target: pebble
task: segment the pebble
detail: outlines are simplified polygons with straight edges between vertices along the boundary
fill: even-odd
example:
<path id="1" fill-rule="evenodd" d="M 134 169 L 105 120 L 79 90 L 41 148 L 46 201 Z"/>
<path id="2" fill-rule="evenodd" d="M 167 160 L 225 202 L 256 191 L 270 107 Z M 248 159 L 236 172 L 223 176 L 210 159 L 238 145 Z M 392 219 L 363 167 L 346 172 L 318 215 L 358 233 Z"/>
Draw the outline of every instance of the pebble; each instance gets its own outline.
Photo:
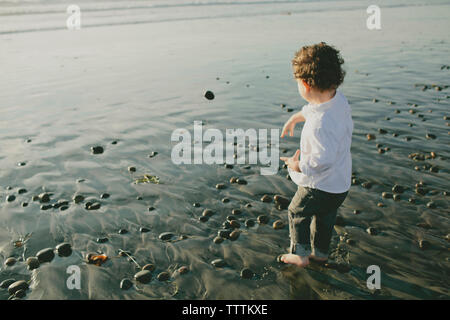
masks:
<path id="1" fill-rule="evenodd" d="M 124 229 L 119 229 L 118 232 L 118 234 L 127 234 L 128 232 L 128 230 Z"/>
<path id="2" fill-rule="evenodd" d="M 356 209 L 353 211 L 353 215 L 354 213 L 356 215 L 361 213 L 361 211 Z"/>
<path id="3" fill-rule="evenodd" d="M 363 182 L 361 185 L 362 187 L 366 189 L 370 189 L 372 187 L 372 183 L 368 182 Z"/>
<path id="4" fill-rule="evenodd" d="M 151 272 L 155 270 L 155 266 L 152 264 L 147 264 L 141 268 L 143 269 L 141 270 L 147 270 Z"/>
<path id="5" fill-rule="evenodd" d="M 232 230 L 219 230 L 218 233 L 218 237 L 225 238 L 223 239 L 228 239 L 230 235 L 231 231 Z"/>
<path id="6" fill-rule="evenodd" d="M 224 221 L 222 225 L 224 229 L 230 229 L 232 228 L 230 222 L 231 221 Z"/>
<path id="7" fill-rule="evenodd" d="M 422 250 L 427 249 L 430 247 L 430 243 L 426 240 L 419 240 L 419 248 L 424 249 Z"/>
<path id="8" fill-rule="evenodd" d="M 240 274 L 241 278 L 246 279 L 250 279 L 254 276 L 254 272 L 248 268 L 243 268 L 245 269 L 242 269 Z"/>
<path id="9" fill-rule="evenodd" d="M 189 272 L 189 268 L 187 266 L 183 266 L 179 268 L 178 271 L 180 274 L 185 274 Z"/>
<path id="10" fill-rule="evenodd" d="M 204 211 L 203 209 L 202 216 L 206 217 L 210 217 L 215 213 L 210 209 L 205 209 Z"/>
<path id="11" fill-rule="evenodd" d="M 230 177 L 230 182 L 231 184 L 236 183 L 237 183 L 238 178 L 236 177 L 232 177 L 231 179 Z"/>
<path id="12" fill-rule="evenodd" d="M 355 240 L 351 239 L 347 239 L 346 242 L 348 245 L 354 245 L 356 243 Z"/>
<path id="13" fill-rule="evenodd" d="M 215 244 L 219 244 L 223 242 L 224 240 L 225 239 L 219 236 L 216 236 L 213 240 L 213 241 Z"/>
<path id="14" fill-rule="evenodd" d="M 257 219 L 258 223 L 263 224 L 267 224 L 269 221 L 269 217 L 265 215 L 261 215 L 257 217 Z"/>
<path id="15" fill-rule="evenodd" d="M 28 266 L 28 270 L 32 270 L 37 269 L 40 265 L 40 263 L 37 257 L 29 257 L 28 259 L 27 257 L 26 263 Z"/>
<path id="16" fill-rule="evenodd" d="M 261 201 L 267 203 L 272 202 L 272 198 L 270 196 L 266 195 L 264 195 L 261 199 Z"/>
<path id="17" fill-rule="evenodd" d="M 376 136 L 373 134 L 367 134 L 366 137 L 368 141 L 376 139 Z"/>
<path id="18" fill-rule="evenodd" d="M 59 256 L 63 257 L 67 257 L 71 255 L 72 253 L 72 251 L 71 244 L 66 242 L 64 243 L 62 243 L 56 246 L 56 250 Z"/>
<path id="19" fill-rule="evenodd" d="M 85 198 L 83 198 L 85 197 L 79 194 L 77 194 L 73 196 L 72 200 L 77 204 L 83 202 Z"/>
<path id="20" fill-rule="evenodd" d="M 251 208 L 252 207 L 251 203 L 247 203 L 245 206 L 245 208 Z"/>
<path id="21" fill-rule="evenodd" d="M 394 194 L 393 196 L 393 200 L 396 201 L 400 201 L 401 199 L 401 198 L 400 194 Z"/>
<path id="22" fill-rule="evenodd" d="M 142 233 L 145 233 L 150 232 L 150 229 L 145 227 L 142 227 L 138 230 Z"/>
<path id="23" fill-rule="evenodd" d="M 432 201 L 430 203 L 429 201 L 426 205 L 427 207 L 431 209 L 435 209 L 436 208 L 436 204 Z"/>
<path id="24" fill-rule="evenodd" d="M 141 283 L 145 284 L 151 281 L 152 277 L 152 273 L 148 270 L 144 270 L 137 272 L 134 276 L 135 280 Z"/>
<path id="25" fill-rule="evenodd" d="M 138 196 L 135 198 L 139 201 L 143 200 L 143 197 L 139 196 Z"/>
<path id="26" fill-rule="evenodd" d="M 229 223 L 231 227 L 231 228 L 235 229 L 240 228 L 240 223 L 236 220 L 232 220 L 230 221 L 229 222 Z"/>
<path id="27" fill-rule="evenodd" d="M 221 189 L 225 189 L 225 184 L 220 183 L 215 185 L 216 189 L 221 190 Z"/>
<path id="28" fill-rule="evenodd" d="M 106 193 L 104 193 L 100 195 L 100 198 L 103 199 L 108 199 L 110 196 L 110 194 Z"/>
<path id="29" fill-rule="evenodd" d="M 426 135 L 427 140 L 428 139 L 436 139 L 436 135 L 428 133 Z"/>
<path id="30" fill-rule="evenodd" d="M 18 194 L 23 194 L 27 192 L 27 190 L 23 188 L 22 188 L 18 190 Z"/>
<path id="31" fill-rule="evenodd" d="M 380 154 L 384 154 L 385 152 L 385 150 L 380 148 L 378 150 L 379 155 Z"/>
<path id="32" fill-rule="evenodd" d="M 87 210 L 96 210 L 100 208 L 101 206 L 102 205 L 98 202 L 94 202 L 94 203 L 88 205 L 88 203 L 86 203 L 87 207 Z"/>
<path id="33" fill-rule="evenodd" d="M 11 202 L 15 200 L 17 198 L 13 195 L 9 195 L 6 197 L 6 201 L 9 202 Z"/>
<path id="34" fill-rule="evenodd" d="M 133 285 L 132 281 L 128 279 L 122 279 L 120 283 L 120 289 L 125 290 L 126 290 L 130 289 Z"/>
<path id="35" fill-rule="evenodd" d="M 222 201 L 222 203 L 226 203 L 230 202 L 230 199 L 228 198 L 224 198 L 220 201 Z"/>
<path id="36" fill-rule="evenodd" d="M 151 207 L 148 208 L 148 211 L 152 211 L 156 209 L 155 208 L 151 206 Z"/>
<path id="37" fill-rule="evenodd" d="M 392 194 L 387 192 L 383 192 L 382 194 L 382 198 L 390 199 L 394 196 Z"/>
<path id="38" fill-rule="evenodd" d="M 212 261 L 211 264 L 215 267 L 224 267 L 226 264 L 224 260 L 222 259 L 216 259 Z"/>
<path id="39" fill-rule="evenodd" d="M 214 93 L 208 90 L 208 91 L 205 92 L 204 97 L 209 100 L 213 100 L 215 98 Z"/>
<path id="40" fill-rule="evenodd" d="M 149 153 L 149 158 L 151 158 L 155 157 L 158 153 L 159 152 L 153 151 L 150 155 Z"/>
<path id="41" fill-rule="evenodd" d="M 366 229 L 366 232 L 371 235 L 377 235 L 378 233 L 378 232 L 375 228 L 371 227 L 370 227 Z"/>
<path id="42" fill-rule="evenodd" d="M 17 261 L 17 259 L 13 257 L 10 257 L 6 259 L 4 263 L 7 266 L 13 266 Z"/>
<path id="43" fill-rule="evenodd" d="M 136 168 L 132 166 L 129 166 L 128 169 L 129 172 L 136 172 Z"/>
<path id="44" fill-rule="evenodd" d="M 104 152 L 104 148 L 100 146 L 94 146 L 96 147 L 91 147 L 91 150 L 92 154 L 102 154 Z"/>
<path id="45" fill-rule="evenodd" d="M 49 204 L 45 204 L 41 205 L 40 209 L 43 210 L 47 210 L 53 208 L 53 205 Z"/>
<path id="46" fill-rule="evenodd" d="M 27 282 L 24 280 L 20 280 L 11 284 L 8 288 L 8 293 L 11 295 L 15 294 L 17 291 L 22 290 L 27 290 L 29 286 Z"/>
<path id="47" fill-rule="evenodd" d="M 96 241 L 98 243 L 104 243 L 108 242 L 109 239 L 105 237 L 101 237 L 103 238 L 97 238 Z"/>
<path id="48" fill-rule="evenodd" d="M 277 220 L 273 223 L 273 227 L 275 230 L 282 229 L 283 229 L 285 225 L 283 221 L 281 220 Z"/>
<path id="49" fill-rule="evenodd" d="M 409 203 L 410 203 L 414 204 L 416 202 L 415 198 L 410 198 L 408 199 Z"/>
<path id="50" fill-rule="evenodd" d="M 404 192 L 405 190 L 405 188 L 401 186 L 396 184 L 396 185 L 393 186 L 392 191 L 393 193 L 397 193 L 400 194 Z"/>
<path id="51" fill-rule="evenodd" d="M 6 289 L 7 288 L 13 283 L 17 281 L 14 279 L 7 279 L 3 281 L 0 284 L 0 288 Z"/>
<path id="52" fill-rule="evenodd" d="M 38 259 L 40 263 L 51 262 L 55 256 L 53 248 L 45 248 L 47 249 L 43 249 L 38 252 L 37 252 L 36 256 Z"/>
<path id="53" fill-rule="evenodd" d="M 162 281 L 166 281 L 170 279 L 170 274 L 168 272 L 164 271 L 162 272 L 157 275 L 157 279 L 162 282 Z"/>
<path id="54" fill-rule="evenodd" d="M 27 202 L 23 202 L 21 205 L 23 206 L 21 207 L 27 207 L 28 205 L 28 203 Z"/>
<path id="55" fill-rule="evenodd" d="M 200 216 L 199 219 L 200 222 L 207 222 L 209 219 L 209 217 L 205 216 Z"/>
<path id="56" fill-rule="evenodd" d="M 379 128 L 378 131 L 380 134 L 386 134 L 387 132 L 385 129 Z"/>
<path id="57" fill-rule="evenodd" d="M 165 241 L 170 240 L 174 235 L 173 233 L 169 232 L 164 232 L 159 235 L 159 239 Z"/>
<path id="58" fill-rule="evenodd" d="M 227 169 L 233 169 L 233 165 L 231 164 L 226 164 L 223 166 Z"/>
<path id="59" fill-rule="evenodd" d="M 382 203 L 380 202 L 376 204 L 378 205 L 376 206 L 380 207 L 384 207 L 386 206 Z"/>
<path id="60" fill-rule="evenodd" d="M 274 201 L 276 205 L 277 203 L 278 209 L 282 210 L 288 208 L 289 204 L 290 204 L 290 200 L 280 195 L 275 195 L 274 197 Z"/>
<path id="61" fill-rule="evenodd" d="M 231 215 L 226 217 L 228 218 L 227 219 L 228 221 L 237 220 L 237 218 L 235 216 Z"/>
<path id="62" fill-rule="evenodd" d="M 238 239 L 240 235 L 240 231 L 236 230 L 235 230 L 231 232 L 229 236 L 229 240 L 234 241 Z"/>
<path id="63" fill-rule="evenodd" d="M 239 209 L 233 209 L 232 212 L 233 215 L 239 215 L 243 212 Z"/>
<path id="64" fill-rule="evenodd" d="M 246 185 L 247 183 L 247 181 L 246 180 L 242 178 L 239 178 L 235 181 L 239 184 L 242 185 Z"/>
<path id="65" fill-rule="evenodd" d="M 115 140 L 111 142 L 111 144 L 116 145 L 118 142 Z"/>

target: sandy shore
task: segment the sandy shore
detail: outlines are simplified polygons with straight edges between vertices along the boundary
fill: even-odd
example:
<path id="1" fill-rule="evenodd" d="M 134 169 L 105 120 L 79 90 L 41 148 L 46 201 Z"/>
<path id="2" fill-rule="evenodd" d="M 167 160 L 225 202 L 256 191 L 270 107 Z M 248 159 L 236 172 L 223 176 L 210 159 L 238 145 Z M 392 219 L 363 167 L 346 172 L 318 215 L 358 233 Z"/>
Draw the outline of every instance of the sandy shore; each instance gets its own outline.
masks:
<path id="1" fill-rule="evenodd" d="M 261 10 L 264 14 L 179 20 L 82 28 L 78 31 L 57 30 L 0 34 L 2 69 L 0 103 L 0 282 L 10 279 L 30 281 L 25 299 L 303 299 L 449 298 L 448 212 L 450 139 L 448 123 L 450 70 L 441 67 L 449 64 L 448 5 L 404 6 L 382 9 L 382 30 L 370 31 L 365 28 L 366 10 L 302 11 L 300 6 Z M 331 249 L 331 261 L 350 267 L 343 272 L 315 265 L 303 270 L 280 267 L 274 259 L 289 245 L 288 228 L 273 230 L 272 223 L 279 219 L 287 223 L 287 211 L 259 200 L 265 194 L 292 197 L 296 186 L 286 178 L 286 169 L 273 176 L 260 176 L 259 166 L 226 168 L 218 165 L 174 165 L 171 161 L 171 132 L 178 127 L 192 130 L 194 120 L 203 120 L 206 128 L 280 128 L 290 115 L 280 104 L 298 110 L 303 105 L 291 73 L 290 59 L 300 46 L 320 41 L 332 43 L 342 51 L 347 74 L 342 90 L 352 105 L 355 128 L 352 148 L 355 182 L 339 213 L 343 220 L 336 228 Z M 30 272 L 24 260 L 44 248 L 52 248 L 62 242 L 70 242 L 73 252 L 69 257 L 58 257 Z M 141 267 L 150 263 L 155 265 L 152 282 L 121 291 L 119 285 L 122 278 L 132 279 L 139 268 L 125 257 L 118 256 L 118 249 L 127 250 Z M 236 241 L 212 242 L 233 209 L 240 209 L 241 234 Z M 366 267 L 373 264 L 381 266 L 383 289 L 375 296 L 366 288 Z M 69 200 L 68 210 L 44 209 L 32 197 L 43 192 L 51 193 L 51 201 Z M 81 290 L 68 290 L 66 267 L 77 264 L 81 270 Z M 105 253 L 109 260 L 100 267 L 82 261 L 88 252 Z M 280 148 L 290 155 L 297 147 L 301 131 L 298 127 L 294 138 L 280 140 Z M 406 188 L 398 201 L 381 197 L 383 192 L 390 192 L 395 183 Z M 133 184 L 146 173 L 159 176 L 161 184 Z M 244 222 L 262 215 L 269 216 L 269 223 L 246 228 Z M 438 156 L 421 161 L 408 158 L 413 152 L 428 155 L 434 151 Z M 207 207 L 215 212 L 206 223 L 198 220 Z M 240 278 L 241 269 L 250 268 L 255 274 L 251 280 Z M 170 231 L 178 241 L 160 241 L 159 234 Z M 85 210 L 86 201 L 99 201 L 99 210 Z M 32 236 L 19 248 L 12 243 L 30 232 Z M 233 176 L 246 179 L 246 186 L 228 183 Z M 426 195 L 416 194 L 416 183 L 425 182 Z M 81 194 L 87 199 L 78 205 L 71 202 L 74 194 Z M 210 262 L 219 258 L 226 261 L 226 267 L 216 268 Z M 169 271 L 170 281 L 157 281 L 158 273 Z M 209 101 L 203 98 L 205 90 L 213 91 L 216 99 Z M 91 153 L 92 146 L 103 146 L 104 152 L 96 156 Z M 13 266 L 3 264 L 9 256 L 18 259 Z M 366 233 L 369 226 L 378 229 L 377 236 Z M 10 297 L 6 289 L 0 289 L 1 300 Z M 185 275 L 176 271 L 183 265 L 190 269 Z M 367 141 L 366 134 L 375 134 L 376 140 Z M 215 184 L 224 183 L 226 188 L 218 191 Z M 372 182 L 369 190 L 360 185 L 364 182 Z M 100 199 L 103 193 L 111 194 L 108 199 Z M 136 172 L 129 172 L 128 166 L 135 166 Z M 106 236 L 108 242 L 96 242 Z M 382 155 L 377 150 L 388 147 Z M 139 231 L 143 226 L 151 232 Z M 420 240 L 427 240 L 423 249 Z"/>

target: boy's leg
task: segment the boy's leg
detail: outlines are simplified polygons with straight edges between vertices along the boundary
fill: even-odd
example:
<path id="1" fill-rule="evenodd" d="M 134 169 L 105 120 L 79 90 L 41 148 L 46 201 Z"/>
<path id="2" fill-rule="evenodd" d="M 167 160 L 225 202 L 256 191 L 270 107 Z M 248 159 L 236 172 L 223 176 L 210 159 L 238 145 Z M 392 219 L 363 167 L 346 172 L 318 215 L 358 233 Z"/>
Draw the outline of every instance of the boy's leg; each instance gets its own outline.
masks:
<path id="1" fill-rule="evenodd" d="M 348 193 L 335 194 L 327 193 L 323 191 L 317 190 L 317 197 L 322 199 L 321 203 L 323 204 L 316 213 L 311 224 L 311 237 L 312 257 L 318 260 L 326 260 L 328 257 L 328 252 L 333 230 L 336 220 L 337 210 L 345 199 Z"/>
<path id="2" fill-rule="evenodd" d="M 311 219 L 313 212 L 312 199 L 313 201 L 312 189 L 309 188 L 299 187 L 290 204 L 288 210 L 290 238 L 291 245 L 290 246 L 290 254 L 284 255 L 282 258 L 282 262 L 295 264 L 301 266 L 306 266 L 309 262 L 308 258 L 311 253 L 310 236 L 310 229 Z"/>

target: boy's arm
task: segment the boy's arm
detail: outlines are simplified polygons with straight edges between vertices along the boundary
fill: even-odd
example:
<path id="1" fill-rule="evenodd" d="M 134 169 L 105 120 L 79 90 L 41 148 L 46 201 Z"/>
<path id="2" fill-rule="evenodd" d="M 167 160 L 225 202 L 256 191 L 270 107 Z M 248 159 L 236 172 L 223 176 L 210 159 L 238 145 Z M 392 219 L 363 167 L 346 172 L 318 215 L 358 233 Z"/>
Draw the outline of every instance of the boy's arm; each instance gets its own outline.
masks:
<path id="1" fill-rule="evenodd" d="M 306 120 L 303 114 L 302 115 L 302 111 L 299 112 L 291 116 L 287 122 L 285 124 L 282 131 L 281 138 L 283 138 L 288 132 L 290 136 L 293 136 L 293 132 L 296 124 L 302 122 L 303 122 Z"/>

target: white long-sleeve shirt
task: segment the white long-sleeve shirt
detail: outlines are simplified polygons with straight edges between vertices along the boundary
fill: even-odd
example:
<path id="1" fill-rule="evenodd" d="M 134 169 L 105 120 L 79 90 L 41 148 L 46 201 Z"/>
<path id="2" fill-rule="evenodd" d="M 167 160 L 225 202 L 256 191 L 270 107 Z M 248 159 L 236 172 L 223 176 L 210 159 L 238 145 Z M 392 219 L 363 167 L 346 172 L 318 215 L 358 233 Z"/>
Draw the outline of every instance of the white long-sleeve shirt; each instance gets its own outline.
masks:
<path id="1" fill-rule="evenodd" d="M 302 114 L 306 120 L 301 134 L 299 172 L 294 171 L 289 168 L 289 173 L 292 180 L 298 185 L 317 189 L 331 193 L 341 193 L 349 190 L 351 183 L 352 160 L 350 151 L 353 128 L 353 122 L 351 116 L 351 109 L 345 96 L 337 89 L 335 96 L 330 100 L 321 104 L 309 104 L 304 106 L 301 111 Z"/>

